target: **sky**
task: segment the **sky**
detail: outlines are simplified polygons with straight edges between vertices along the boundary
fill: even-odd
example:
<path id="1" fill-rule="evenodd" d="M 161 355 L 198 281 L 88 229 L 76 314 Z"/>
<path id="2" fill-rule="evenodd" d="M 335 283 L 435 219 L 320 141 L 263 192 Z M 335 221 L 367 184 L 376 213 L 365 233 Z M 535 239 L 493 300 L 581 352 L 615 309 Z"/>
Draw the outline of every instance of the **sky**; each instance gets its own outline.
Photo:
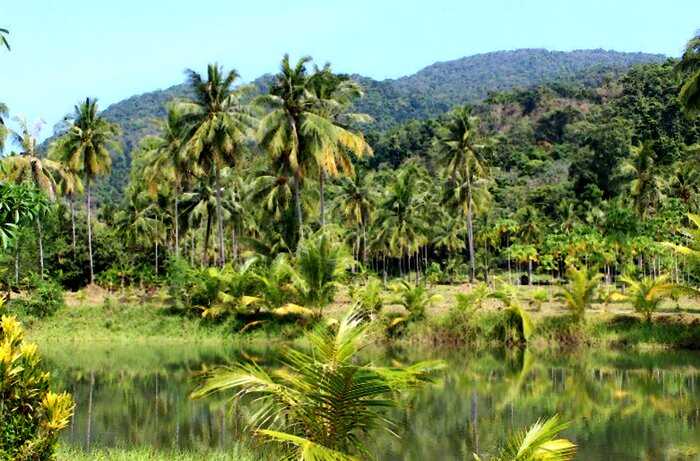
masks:
<path id="1" fill-rule="evenodd" d="M 523 48 L 544 48 L 563 51 L 591 48 L 658 53 L 679 57 L 685 43 L 700 26 L 700 0 L 691 0 L 365 0 L 186 0 L 0 0 L 0 28 L 10 29 L 11 53 L 0 49 L 0 100 L 10 107 L 11 115 L 46 122 L 41 137 L 50 136 L 53 125 L 64 117 L 80 99 L 89 96 L 99 98 L 101 108 L 135 94 L 182 83 L 184 68 L 203 70 L 210 61 L 238 70 L 245 82 L 276 71 L 282 54 L 289 52 L 294 58 L 309 54 L 320 64 L 331 62 L 336 71 L 362 74 L 377 79 L 394 78 L 410 74 L 432 63 L 490 51 Z"/>

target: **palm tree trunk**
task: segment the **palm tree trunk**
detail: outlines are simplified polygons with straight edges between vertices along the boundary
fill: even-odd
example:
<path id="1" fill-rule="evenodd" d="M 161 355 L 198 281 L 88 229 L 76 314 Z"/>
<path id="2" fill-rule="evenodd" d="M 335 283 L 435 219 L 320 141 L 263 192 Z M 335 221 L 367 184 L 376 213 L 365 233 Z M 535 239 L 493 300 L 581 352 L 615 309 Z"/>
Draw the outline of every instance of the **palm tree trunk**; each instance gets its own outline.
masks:
<path id="1" fill-rule="evenodd" d="M 325 174 L 322 168 L 319 173 L 319 182 L 320 204 L 320 222 L 321 228 L 325 227 L 325 186 L 324 188 L 325 180 Z M 359 252 L 359 246 L 358 249 Z"/>
<path id="2" fill-rule="evenodd" d="M 86 195 L 87 217 L 88 239 L 89 264 L 90 272 L 90 284 L 94 284 L 94 264 L 93 260 L 92 237 L 91 212 L 91 195 L 90 180 L 89 175 L 86 179 Z"/>
<path id="3" fill-rule="evenodd" d="M 475 257 L 473 229 L 472 210 L 472 194 L 470 173 L 467 171 L 467 189 L 468 197 L 467 216 L 468 236 L 468 240 L 470 263 L 471 268 L 470 275 L 470 283 L 473 283 L 475 278 Z"/>
<path id="4" fill-rule="evenodd" d="M 39 254 L 40 270 L 40 275 L 43 280 L 44 277 L 44 262 L 43 239 L 43 235 L 41 223 L 40 219 L 37 215 L 36 222 L 37 227 L 38 245 Z"/>
<path id="5" fill-rule="evenodd" d="M 222 202 L 220 182 L 220 173 L 219 169 L 215 164 L 215 177 L 217 220 L 218 229 L 219 251 L 219 258 L 218 263 L 222 268 L 225 263 L 225 255 L 224 236 L 223 223 Z"/>
<path id="6" fill-rule="evenodd" d="M 532 263 L 532 259 L 528 258 L 528 285 L 531 286 L 532 286 L 532 268 L 533 270 Z"/>
<path id="7" fill-rule="evenodd" d="M 159 244 L 158 240 L 159 236 L 158 231 L 158 226 L 159 222 L 160 221 L 156 220 L 156 228 L 155 249 L 155 275 L 158 276 L 159 270 Z"/>
<path id="8" fill-rule="evenodd" d="M 176 185 L 175 189 L 174 208 L 174 222 L 175 244 L 175 253 L 176 257 L 179 257 L 179 185 Z"/>
<path id="9" fill-rule="evenodd" d="M 301 205 L 300 188 L 300 175 L 295 172 L 293 188 L 294 186 L 294 191 L 295 207 L 298 226 L 299 240 L 303 240 L 303 221 Z"/>
<path id="10" fill-rule="evenodd" d="M 204 246 L 202 260 L 202 266 L 207 267 L 209 263 L 208 258 L 208 253 L 211 230 L 212 218 L 211 212 L 208 211 L 207 216 L 207 220 L 205 233 Z"/>
<path id="11" fill-rule="evenodd" d="M 72 247 L 73 255 L 75 258 L 76 252 L 76 216 L 74 199 L 72 194 L 69 199 L 71 216 L 72 236 Z"/>

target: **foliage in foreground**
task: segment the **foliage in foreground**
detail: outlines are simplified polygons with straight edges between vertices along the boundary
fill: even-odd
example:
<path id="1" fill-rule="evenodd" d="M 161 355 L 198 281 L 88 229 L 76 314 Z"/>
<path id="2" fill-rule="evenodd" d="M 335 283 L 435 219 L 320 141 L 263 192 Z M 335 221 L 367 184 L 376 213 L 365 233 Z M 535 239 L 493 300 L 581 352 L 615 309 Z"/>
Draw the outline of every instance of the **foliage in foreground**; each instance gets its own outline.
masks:
<path id="1" fill-rule="evenodd" d="M 68 393 L 57 394 L 49 391 L 49 373 L 42 371 L 36 345 L 24 342 L 22 329 L 16 318 L 4 315 L 0 321 L 0 459 L 18 461 L 41 461 L 51 459 L 60 430 L 66 427 L 73 412 L 73 401 Z"/>
<path id="2" fill-rule="evenodd" d="M 367 326 L 358 318 L 349 313 L 337 326 L 321 327 L 309 335 L 311 351 L 290 350 L 284 356 L 284 368 L 271 371 L 264 370 L 254 363 L 214 371 L 192 395 L 195 399 L 223 391 L 233 391 L 235 397 L 254 407 L 257 411 L 250 422 L 255 434 L 283 445 L 294 458 L 305 460 L 349 460 L 355 455 L 368 455 L 365 441 L 375 430 L 390 429 L 394 424 L 384 414 L 384 410 L 396 405 L 395 393 L 428 382 L 432 374 L 443 367 L 442 362 L 422 362 L 406 367 L 378 367 L 371 364 L 357 364 L 356 356 L 366 343 Z"/>
<path id="3" fill-rule="evenodd" d="M 567 428 L 567 423 L 559 423 L 559 419 L 556 415 L 544 421 L 539 420 L 526 430 L 514 433 L 496 456 L 489 460 L 494 461 L 567 461 L 573 459 L 576 451 L 575 445 L 565 438 L 557 438 L 560 432 Z M 476 453 L 473 458 L 478 461 L 483 461 Z"/>

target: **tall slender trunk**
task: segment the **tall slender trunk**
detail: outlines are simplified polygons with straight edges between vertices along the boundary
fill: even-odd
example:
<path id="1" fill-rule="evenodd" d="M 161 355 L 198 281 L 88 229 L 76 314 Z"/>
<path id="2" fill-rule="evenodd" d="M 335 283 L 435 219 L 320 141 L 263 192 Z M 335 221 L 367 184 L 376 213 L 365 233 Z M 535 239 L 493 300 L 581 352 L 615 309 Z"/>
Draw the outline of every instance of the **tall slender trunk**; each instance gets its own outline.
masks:
<path id="1" fill-rule="evenodd" d="M 321 167 L 319 174 L 319 182 L 320 204 L 320 224 L 322 228 L 325 227 L 325 186 L 324 188 L 325 182 L 325 173 Z M 359 252 L 359 246 L 358 249 Z"/>
<path id="2" fill-rule="evenodd" d="M 179 184 L 176 184 L 175 190 L 174 207 L 174 222 L 175 244 L 175 253 L 176 257 L 179 257 Z"/>
<path id="3" fill-rule="evenodd" d="M 155 275 L 158 276 L 159 272 L 159 244 L 158 239 L 159 235 L 158 234 L 158 219 L 156 222 L 156 228 L 155 249 Z"/>
<path id="4" fill-rule="evenodd" d="M 43 239 L 43 235 L 41 222 L 39 217 L 37 215 L 36 222 L 37 227 L 38 247 L 39 253 L 40 271 L 40 275 L 43 280 L 44 277 L 44 262 Z"/>
<path id="5" fill-rule="evenodd" d="M 86 178 L 86 195 L 87 217 L 88 239 L 89 264 L 90 272 L 90 284 L 94 284 L 94 264 L 93 260 L 92 237 L 91 212 L 91 197 L 90 178 L 88 175 Z"/>
<path id="6" fill-rule="evenodd" d="M 20 266 L 19 259 L 20 250 L 19 243 L 19 239 L 16 239 L 15 242 L 15 285 L 18 286 L 19 282 L 19 270 Z"/>
<path id="7" fill-rule="evenodd" d="M 70 209 L 71 215 L 72 239 L 72 247 L 73 255 L 75 258 L 76 252 L 76 216 L 74 198 L 72 195 L 69 198 Z"/>
<path id="8" fill-rule="evenodd" d="M 299 240 L 303 240 L 303 221 L 301 205 L 300 188 L 301 187 L 300 183 L 301 179 L 299 174 L 295 172 L 293 188 L 294 186 L 294 195 L 296 215 L 298 226 Z"/>
<path id="9" fill-rule="evenodd" d="M 467 175 L 467 187 L 468 201 L 467 214 L 468 236 L 468 242 L 470 262 L 471 269 L 470 274 L 470 283 L 473 283 L 475 279 L 475 257 L 474 240 L 473 231 L 472 208 L 472 199 L 471 180 L 470 173 L 468 170 Z"/>
<path id="10" fill-rule="evenodd" d="M 216 203 L 219 248 L 219 254 L 218 263 L 222 268 L 225 263 L 225 255 L 224 236 L 223 223 L 222 202 L 220 182 L 220 171 L 217 165 L 214 166 L 215 172 Z"/>
<path id="11" fill-rule="evenodd" d="M 205 234 L 203 253 L 202 260 L 202 264 L 204 267 L 208 266 L 209 261 L 208 260 L 208 252 L 210 240 L 211 229 L 212 219 L 212 215 L 209 210 L 207 213 L 207 220 Z"/>
<path id="12" fill-rule="evenodd" d="M 532 263 L 532 259 L 528 258 L 528 285 L 531 286 L 532 284 L 532 272 L 533 268 Z"/>

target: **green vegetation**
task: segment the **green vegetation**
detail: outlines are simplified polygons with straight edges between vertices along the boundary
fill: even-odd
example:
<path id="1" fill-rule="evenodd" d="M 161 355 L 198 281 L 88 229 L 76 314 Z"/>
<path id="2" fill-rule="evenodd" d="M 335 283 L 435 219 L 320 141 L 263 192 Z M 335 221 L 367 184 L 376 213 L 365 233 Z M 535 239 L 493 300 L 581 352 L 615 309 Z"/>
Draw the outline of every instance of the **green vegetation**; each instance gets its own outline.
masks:
<path id="1" fill-rule="evenodd" d="M 49 374 L 42 369 L 36 345 L 24 341 L 22 328 L 15 317 L 3 315 L 0 321 L 0 458 L 6 460 L 28 461 L 32 460 L 45 461 L 52 458 L 59 431 L 67 426 L 73 412 L 73 401 L 68 393 L 54 393 L 49 390 Z"/>
<path id="2" fill-rule="evenodd" d="M 271 374 L 255 364 L 241 365 L 234 368 L 213 371 L 202 386 L 193 393 L 193 398 L 201 398 L 215 392 L 230 391 L 239 399 L 244 399 L 256 408 L 250 423 L 257 435 L 288 447 L 290 457 L 306 461 L 319 460 L 352 460 L 356 456 L 370 457 L 363 438 L 382 429 L 389 430 L 392 424 L 382 413 L 389 407 L 396 405 L 396 393 L 429 381 L 430 375 L 444 366 L 441 362 L 420 362 L 407 367 L 387 368 L 357 364 L 356 357 L 366 341 L 366 328 L 361 320 L 350 313 L 343 318 L 336 328 L 319 328 L 308 336 L 312 350 L 308 352 L 292 350 L 284 355 L 285 369 Z"/>
<path id="3" fill-rule="evenodd" d="M 237 85 L 238 73 L 210 63 L 205 77 L 188 69 L 186 86 L 164 105 L 150 108 L 166 118 L 141 128 L 149 134 L 124 147 L 121 127 L 98 109 L 96 99 L 86 98 L 44 150 L 37 145 L 37 132 L 21 119 L 16 131 L 6 127 L 7 108 L 0 106 L 2 148 L 20 148 L 1 159 L 0 174 L 0 279 L 14 310 L 28 320 L 30 334 L 46 343 L 80 338 L 131 341 L 148 337 L 171 341 L 207 339 L 299 338 L 309 349 L 287 349 L 281 368 L 237 363 L 227 368 L 203 369 L 207 379 L 191 396 L 199 399 L 230 390 L 246 410 L 241 418 L 252 425 L 254 440 L 272 441 L 289 458 L 319 461 L 367 458 L 380 429 L 393 429 L 391 414 L 402 392 L 428 382 L 441 361 L 383 367 L 361 361 L 360 351 L 371 341 L 499 345 L 525 356 L 527 347 L 595 344 L 634 346 L 647 343 L 698 348 L 697 308 L 684 318 L 680 306 L 681 294 L 698 294 L 700 219 L 694 212 L 700 204 L 700 122 L 694 115 L 698 108 L 698 40 L 695 36 L 681 59 L 621 68 L 640 61 L 661 61 L 654 57 L 597 52 L 551 53 L 534 50 L 496 54 L 500 66 L 520 68 L 522 57 L 542 62 L 535 78 L 529 71 L 515 79 L 526 87 L 518 89 L 507 71 L 500 78 L 510 90 L 491 93 L 482 85 L 457 93 L 458 82 L 441 74 L 453 66 L 471 74 L 470 62 L 492 62 L 493 54 L 430 67 L 410 78 L 374 83 L 314 66 L 308 56 L 293 63 L 285 54 L 277 74 L 256 89 Z M 48 392 L 48 375 L 40 370 L 35 347 L 22 344 L 22 332 L 13 316 L 0 323 L 3 419 L 0 454 L 9 459 L 50 459 L 59 430 L 67 426 L 73 406 L 69 395 Z M 513 436 L 493 460 L 572 459 L 575 446 L 557 434 L 565 428 L 555 416 Z M 119 175 L 130 169 L 124 194 L 110 194 L 100 178 L 108 177 L 114 164 Z M 97 451 L 105 459 L 158 459 L 160 452 Z M 651 322 L 666 299 L 675 299 L 676 310 Z M 447 304 L 431 283 L 453 285 Z M 588 312 L 602 305 L 611 311 L 586 322 Z M 380 86 L 396 88 L 396 95 L 376 100 Z M 614 64 L 610 74 L 590 63 Z M 96 381 L 90 371 L 90 409 Z M 522 358 L 521 376 L 525 381 L 528 359 Z M 130 157 L 120 162 L 117 155 L 126 147 Z M 479 73 L 472 84 L 492 78 Z"/>

